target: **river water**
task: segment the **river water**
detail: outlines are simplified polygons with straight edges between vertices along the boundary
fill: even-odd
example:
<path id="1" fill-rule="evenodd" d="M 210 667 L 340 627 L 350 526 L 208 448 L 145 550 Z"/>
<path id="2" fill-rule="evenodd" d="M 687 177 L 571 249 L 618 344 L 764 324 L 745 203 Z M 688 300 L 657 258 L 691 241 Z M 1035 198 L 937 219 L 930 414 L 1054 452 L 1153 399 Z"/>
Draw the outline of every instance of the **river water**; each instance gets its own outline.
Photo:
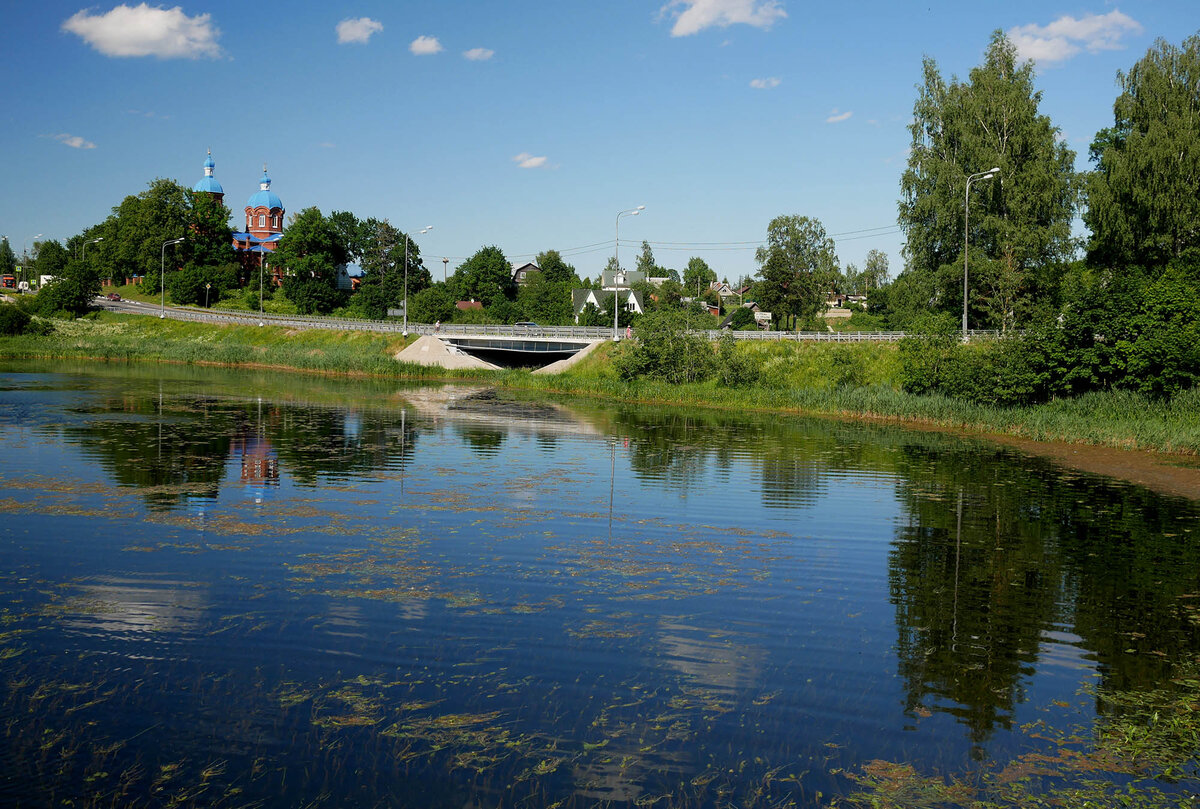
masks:
<path id="1" fill-rule="evenodd" d="M 873 425 L 542 399 L 466 386 L 420 387 L 202 369 L 7 362 L 0 380 L 0 804 L 28 806 L 698 806 L 819 806 L 855 790 L 854 774 L 887 761 L 947 779 L 999 766 L 1051 746 L 1029 723 L 1061 730 L 1098 721 L 1097 688 L 1144 692 L 1167 686 L 1200 652 L 1200 510 L 1193 502 L 1070 471 L 982 441 Z"/>

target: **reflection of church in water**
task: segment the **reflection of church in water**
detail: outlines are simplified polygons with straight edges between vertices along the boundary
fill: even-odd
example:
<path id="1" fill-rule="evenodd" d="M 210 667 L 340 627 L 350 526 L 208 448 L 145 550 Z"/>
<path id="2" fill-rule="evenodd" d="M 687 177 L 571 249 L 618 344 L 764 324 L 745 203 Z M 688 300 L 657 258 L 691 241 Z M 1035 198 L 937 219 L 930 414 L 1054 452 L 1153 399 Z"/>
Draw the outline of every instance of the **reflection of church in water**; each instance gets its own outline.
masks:
<path id="1" fill-rule="evenodd" d="M 241 483 L 279 483 L 279 462 L 272 445 L 264 436 L 252 435 L 232 439 L 231 444 L 231 452 L 240 458 L 241 470 Z"/>

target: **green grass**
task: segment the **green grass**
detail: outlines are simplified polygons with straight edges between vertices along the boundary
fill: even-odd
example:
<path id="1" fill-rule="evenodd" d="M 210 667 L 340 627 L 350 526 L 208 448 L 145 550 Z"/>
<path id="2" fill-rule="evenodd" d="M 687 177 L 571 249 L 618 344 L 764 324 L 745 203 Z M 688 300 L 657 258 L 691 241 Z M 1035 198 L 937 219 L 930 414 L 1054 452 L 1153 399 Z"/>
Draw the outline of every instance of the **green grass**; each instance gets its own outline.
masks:
<path id="1" fill-rule="evenodd" d="M 211 325 L 103 312 L 77 321 L 55 321 L 56 331 L 49 336 L 0 337 L 0 356 L 12 358 L 84 358 L 118 362 L 162 362 L 287 369 L 306 372 L 406 379 L 481 379 L 503 386 L 541 392 L 652 404 L 874 419 L 1011 435 L 1042 441 L 1059 441 L 1200 455 L 1200 391 L 1190 391 L 1166 403 L 1125 392 L 1098 393 L 1026 408 L 988 407 L 940 396 L 906 394 L 898 390 L 899 354 L 894 343 L 859 343 L 843 344 L 772 342 L 739 344 L 738 350 L 754 356 L 763 370 L 761 383 L 748 388 L 725 388 L 713 381 L 680 385 L 647 380 L 621 381 L 610 363 L 619 346 L 607 343 L 564 374 L 534 375 L 527 371 L 453 371 L 398 363 L 393 357 L 406 343 L 398 336 L 355 331 L 295 330 L 274 326 Z"/>

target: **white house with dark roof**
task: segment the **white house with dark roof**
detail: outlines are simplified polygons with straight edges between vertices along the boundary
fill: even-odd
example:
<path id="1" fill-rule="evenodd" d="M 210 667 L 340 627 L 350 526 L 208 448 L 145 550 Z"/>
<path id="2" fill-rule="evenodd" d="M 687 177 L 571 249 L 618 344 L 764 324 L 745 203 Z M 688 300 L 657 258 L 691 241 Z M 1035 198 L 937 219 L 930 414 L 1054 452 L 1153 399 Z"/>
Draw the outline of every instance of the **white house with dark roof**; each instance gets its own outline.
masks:
<path id="1" fill-rule="evenodd" d="M 615 296 L 619 305 L 629 312 L 638 314 L 642 314 L 645 310 L 644 303 L 641 293 L 630 289 L 610 290 L 576 289 L 572 291 L 572 302 L 575 319 L 577 324 L 580 315 L 588 305 L 593 305 L 598 310 L 612 314 L 612 304 Z"/>

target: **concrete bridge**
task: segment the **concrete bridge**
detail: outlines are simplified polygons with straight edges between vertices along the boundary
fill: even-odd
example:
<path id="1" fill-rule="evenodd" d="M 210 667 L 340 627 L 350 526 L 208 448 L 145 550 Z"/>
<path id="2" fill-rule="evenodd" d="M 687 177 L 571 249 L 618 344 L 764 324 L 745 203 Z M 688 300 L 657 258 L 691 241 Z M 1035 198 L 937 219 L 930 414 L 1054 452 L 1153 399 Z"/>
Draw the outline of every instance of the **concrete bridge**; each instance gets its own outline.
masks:
<path id="1" fill-rule="evenodd" d="M 477 335 L 454 335 L 436 334 L 438 339 L 468 354 L 504 367 L 519 366 L 540 366 L 571 357 L 594 341 L 581 338 L 559 338 L 528 335 L 497 336 Z"/>

